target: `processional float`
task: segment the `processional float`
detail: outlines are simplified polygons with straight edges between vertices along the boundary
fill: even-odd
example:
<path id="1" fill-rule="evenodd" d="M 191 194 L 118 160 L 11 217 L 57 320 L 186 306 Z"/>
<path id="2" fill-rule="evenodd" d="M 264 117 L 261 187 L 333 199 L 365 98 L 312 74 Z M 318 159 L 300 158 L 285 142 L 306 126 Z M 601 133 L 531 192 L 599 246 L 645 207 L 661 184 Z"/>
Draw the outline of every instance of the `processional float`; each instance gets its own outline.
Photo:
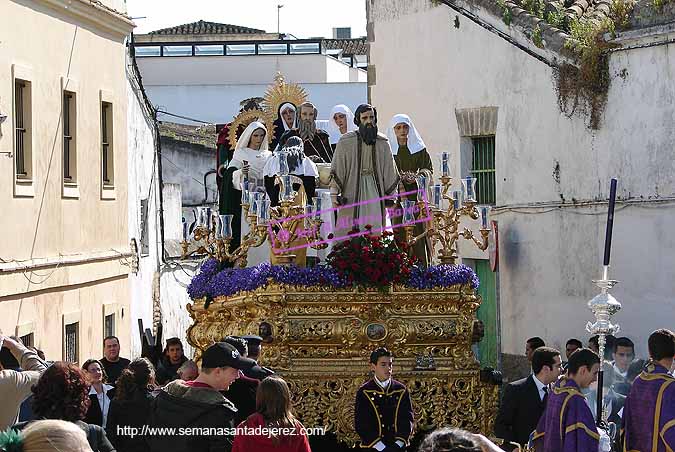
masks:
<path id="1" fill-rule="evenodd" d="M 261 363 L 279 373 L 290 386 L 296 413 L 306 427 L 324 427 L 341 441 L 352 444 L 358 439 L 353 429 L 355 392 L 367 379 L 369 353 L 376 347 L 385 346 L 395 353 L 395 378 L 408 385 L 415 411 L 416 431 L 423 431 L 450 425 L 477 432 L 492 432 L 498 403 L 498 389 L 489 372 L 482 371 L 472 349 L 476 315 L 481 299 L 476 292 L 479 280 L 468 267 L 456 264 L 459 236 L 483 250 L 487 249 L 489 234 L 487 210 L 477 207 L 474 177 L 463 179 L 461 190 L 452 191 L 448 153 L 442 153 L 440 183 L 435 185 L 424 175 L 417 176 L 418 200 L 401 202 L 407 246 L 428 236 L 442 265 L 414 270 L 409 278 L 393 282 L 385 288 L 355 287 L 345 282 L 337 268 L 321 265 L 303 270 L 294 266 L 293 243 L 321 249 L 331 237 L 322 237 L 321 213 L 334 208 L 323 204 L 317 196 L 309 206 L 294 205 L 293 181 L 281 156 L 280 205 L 272 208 L 266 194 L 244 188 L 242 195 L 243 215 L 251 228 L 237 249 L 230 249 L 232 215 L 216 215 L 206 208 L 199 208 L 198 223 L 191 234 L 186 231 L 183 242 L 184 255 L 202 255 L 209 258 L 188 289 L 193 302 L 187 308 L 193 320 L 187 335 L 198 360 L 206 347 L 228 335 L 241 336 L 257 332 L 263 339 Z M 245 269 L 247 251 L 268 241 L 282 266 L 262 265 Z M 481 218 L 480 240 L 464 223 Z M 425 224 L 424 234 L 412 235 L 416 221 Z M 271 125 L 269 112 L 248 114 L 247 119 L 258 114 Z M 351 231 L 354 237 L 364 237 L 367 231 Z M 283 87 L 285 83 L 276 78 L 277 93 Z"/>

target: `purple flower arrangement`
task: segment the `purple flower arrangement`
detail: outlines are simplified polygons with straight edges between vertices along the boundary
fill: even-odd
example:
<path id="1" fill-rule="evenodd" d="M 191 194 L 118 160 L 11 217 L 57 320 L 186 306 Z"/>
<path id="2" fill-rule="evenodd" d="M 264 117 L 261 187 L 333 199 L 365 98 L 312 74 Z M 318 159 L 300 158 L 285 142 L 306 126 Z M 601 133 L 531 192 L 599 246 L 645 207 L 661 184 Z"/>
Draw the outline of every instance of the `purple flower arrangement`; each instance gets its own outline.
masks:
<path id="1" fill-rule="evenodd" d="M 218 261 L 209 258 L 203 265 L 199 274 L 194 277 L 188 287 L 188 293 L 191 299 L 207 298 L 212 299 L 222 296 L 231 296 L 243 291 L 253 291 L 268 284 L 270 280 L 291 286 L 308 287 L 320 286 L 335 289 L 351 288 L 352 284 L 333 267 L 326 265 L 304 268 L 293 266 L 281 266 L 263 263 L 253 267 L 241 269 L 235 268 L 228 268 L 218 271 Z M 472 269 L 464 265 L 441 265 L 430 267 L 426 269 L 414 267 L 409 276 L 402 281 L 404 286 L 412 289 L 423 290 L 447 288 L 454 285 L 468 284 L 476 290 L 479 286 L 479 280 Z"/>
<path id="2" fill-rule="evenodd" d="M 447 288 L 454 285 L 463 284 L 469 284 L 474 289 L 478 289 L 480 283 L 478 278 L 473 269 L 465 265 L 453 265 L 445 264 L 426 268 L 414 267 L 404 286 L 419 290 L 426 290 L 440 288 Z"/>

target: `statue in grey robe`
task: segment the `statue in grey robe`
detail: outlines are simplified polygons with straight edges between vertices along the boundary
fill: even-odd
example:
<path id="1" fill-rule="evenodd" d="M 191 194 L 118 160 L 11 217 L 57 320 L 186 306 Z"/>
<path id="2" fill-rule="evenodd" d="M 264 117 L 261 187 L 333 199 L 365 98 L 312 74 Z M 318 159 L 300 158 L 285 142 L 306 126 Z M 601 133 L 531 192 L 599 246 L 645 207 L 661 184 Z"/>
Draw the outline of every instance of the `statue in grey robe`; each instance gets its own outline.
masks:
<path id="1" fill-rule="evenodd" d="M 386 214 L 385 205 L 393 205 L 394 198 L 384 199 L 387 195 L 396 195 L 400 181 L 399 173 L 386 136 L 377 132 L 377 112 L 371 105 L 363 104 L 357 109 L 354 122 L 360 129 L 346 133 L 341 137 L 336 147 L 331 166 L 331 189 L 338 211 L 334 236 L 338 238 L 346 236 L 355 224 L 362 230 L 368 224 L 372 225 L 373 233 L 378 233 L 386 227 Z"/>

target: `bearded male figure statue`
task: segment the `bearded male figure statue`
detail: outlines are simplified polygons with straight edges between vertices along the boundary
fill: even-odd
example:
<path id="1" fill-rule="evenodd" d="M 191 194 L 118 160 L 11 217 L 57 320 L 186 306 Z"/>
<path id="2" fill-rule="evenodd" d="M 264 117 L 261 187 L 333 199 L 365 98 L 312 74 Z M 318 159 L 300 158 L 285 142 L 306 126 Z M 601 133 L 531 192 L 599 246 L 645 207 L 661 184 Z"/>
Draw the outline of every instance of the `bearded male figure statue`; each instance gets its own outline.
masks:
<path id="1" fill-rule="evenodd" d="M 336 147 L 332 162 L 331 173 L 331 190 L 336 206 L 340 206 L 334 236 L 339 237 L 347 235 L 353 226 L 357 225 L 362 229 L 367 224 L 372 225 L 374 231 L 380 230 L 386 226 L 386 216 L 385 205 L 393 205 L 393 198 L 386 200 L 382 197 L 396 194 L 400 181 L 399 173 L 386 136 L 377 132 L 377 110 L 371 105 L 363 104 L 356 109 L 354 121 L 359 130 L 348 132 L 341 137 Z"/>
<path id="2" fill-rule="evenodd" d="M 298 122 L 298 134 L 303 141 L 305 155 L 316 163 L 330 163 L 333 156 L 333 150 L 330 145 L 329 140 L 329 136 L 327 132 L 317 128 L 316 123 L 318 112 L 315 106 L 309 102 L 305 102 L 299 106 L 300 118 Z"/>

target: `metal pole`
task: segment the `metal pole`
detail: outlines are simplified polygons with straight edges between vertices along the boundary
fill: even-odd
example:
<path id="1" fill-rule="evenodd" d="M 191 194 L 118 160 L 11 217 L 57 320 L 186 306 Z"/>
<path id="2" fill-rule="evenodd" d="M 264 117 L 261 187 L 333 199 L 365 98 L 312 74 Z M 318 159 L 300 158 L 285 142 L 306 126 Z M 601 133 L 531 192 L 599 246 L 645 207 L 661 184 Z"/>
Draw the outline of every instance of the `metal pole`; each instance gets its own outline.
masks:
<path id="1" fill-rule="evenodd" d="M 603 387 L 604 373 L 603 369 L 604 365 L 604 355 L 606 343 L 606 338 L 605 334 L 600 333 L 598 337 L 599 352 L 600 358 L 600 369 L 598 373 L 597 379 L 596 402 L 596 425 L 600 426 L 603 422 Z"/>

